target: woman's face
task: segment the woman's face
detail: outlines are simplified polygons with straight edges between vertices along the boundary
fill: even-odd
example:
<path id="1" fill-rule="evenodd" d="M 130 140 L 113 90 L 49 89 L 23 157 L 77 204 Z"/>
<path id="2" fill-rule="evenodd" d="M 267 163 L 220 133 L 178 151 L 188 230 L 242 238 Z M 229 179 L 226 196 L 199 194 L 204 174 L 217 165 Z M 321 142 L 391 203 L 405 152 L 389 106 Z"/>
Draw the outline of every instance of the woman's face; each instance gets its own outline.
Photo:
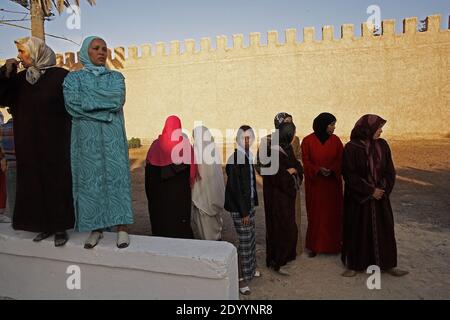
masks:
<path id="1" fill-rule="evenodd" d="M 381 125 L 375 133 L 373 137 L 374 140 L 376 140 L 380 138 L 383 131 L 383 129 L 382 131 L 383 125 Z"/>
<path id="2" fill-rule="evenodd" d="M 336 121 L 334 122 L 329 125 L 328 125 L 327 129 L 327 133 L 330 135 L 334 134 L 334 133 L 336 126 Z"/>
<path id="3" fill-rule="evenodd" d="M 107 46 L 104 40 L 100 39 L 94 39 L 90 44 L 88 51 L 88 53 L 92 63 L 97 66 L 103 66 L 106 64 L 107 56 Z"/>
<path id="4" fill-rule="evenodd" d="M 24 68 L 26 68 L 31 67 L 33 63 L 30 55 L 26 49 L 22 46 L 17 46 L 18 52 L 18 58 L 21 62 Z"/>
<path id="5" fill-rule="evenodd" d="M 293 121 L 292 117 L 288 117 L 284 119 L 283 123 L 292 123 Z"/>

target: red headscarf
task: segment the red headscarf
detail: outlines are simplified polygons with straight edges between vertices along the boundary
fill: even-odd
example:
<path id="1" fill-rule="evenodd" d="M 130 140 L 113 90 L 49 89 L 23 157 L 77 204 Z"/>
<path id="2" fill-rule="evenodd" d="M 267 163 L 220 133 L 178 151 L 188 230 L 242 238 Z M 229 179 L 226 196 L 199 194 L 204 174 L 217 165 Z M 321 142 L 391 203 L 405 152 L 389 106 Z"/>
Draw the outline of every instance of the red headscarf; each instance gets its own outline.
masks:
<path id="1" fill-rule="evenodd" d="M 181 120 L 176 116 L 169 116 L 166 121 L 161 135 L 159 135 L 158 139 L 153 142 L 147 154 L 147 163 L 156 166 L 167 166 L 173 164 L 190 164 L 190 182 L 192 187 L 198 177 L 198 169 L 194 159 L 195 159 L 194 151 L 188 139 L 183 135 L 182 131 Z"/>
<path id="2" fill-rule="evenodd" d="M 351 133 L 351 139 L 354 143 L 358 143 L 363 142 L 365 147 L 366 153 L 368 157 L 368 164 L 370 169 L 371 177 L 369 177 L 372 183 L 378 186 L 380 175 L 382 150 L 378 140 L 374 140 L 374 136 L 378 129 L 388 121 L 376 115 L 372 115 L 368 114 L 359 119 Z"/>

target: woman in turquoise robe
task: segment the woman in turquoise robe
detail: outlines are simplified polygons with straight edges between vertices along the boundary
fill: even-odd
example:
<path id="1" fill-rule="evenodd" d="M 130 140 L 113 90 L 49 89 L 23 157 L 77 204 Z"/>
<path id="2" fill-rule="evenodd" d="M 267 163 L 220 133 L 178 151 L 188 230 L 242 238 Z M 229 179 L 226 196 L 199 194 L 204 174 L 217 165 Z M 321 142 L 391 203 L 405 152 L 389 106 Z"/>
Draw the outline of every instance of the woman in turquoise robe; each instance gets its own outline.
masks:
<path id="1" fill-rule="evenodd" d="M 131 199 L 131 183 L 129 167 L 128 145 L 125 131 L 123 109 L 125 101 L 125 84 L 123 75 L 119 72 L 110 70 L 105 66 L 107 55 L 106 43 L 100 37 L 90 37 L 84 40 L 80 53 L 80 60 L 84 67 L 79 71 L 69 73 L 64 82 L 64 94 L 66 109 L 72 117 L 71 158 L 73 185 L 73 195 L 76 221 L 75 230 L 81 232 L 92 231 L 85 244 L 85 248 L 90 249 L 94 247 L 102 237 L 102 230 L 109 227 L 118 226 L 117 246 L 124 249 L 130 244 L 126 226 L 133 223 L 133 217 Z"/>

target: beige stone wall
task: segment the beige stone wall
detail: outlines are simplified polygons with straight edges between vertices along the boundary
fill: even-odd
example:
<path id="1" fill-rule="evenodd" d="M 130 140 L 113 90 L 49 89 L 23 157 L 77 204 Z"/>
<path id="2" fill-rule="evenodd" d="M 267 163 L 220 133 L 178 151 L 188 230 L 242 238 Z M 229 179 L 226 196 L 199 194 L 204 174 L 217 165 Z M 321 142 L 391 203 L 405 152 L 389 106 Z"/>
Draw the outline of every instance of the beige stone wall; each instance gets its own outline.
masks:
<path id="1" fill-rule="evenodd" d="M 293 29 L 286 30 L 286 42 L 280 43 L 277 32 L 269 31 L 267 44 L 261 44 L 259 33 L 251 33 L 248 47 L 243 47 L 243 35 L 233 35 L 233 46 L 229 49 L 225 35 L 217 37 L 216 48 L 212 48 L 211 39 L 201 39 L 201 49 L 197 52 L 194 40 L 185 40 L 185 51 L 181 53 L 181 42 L 157 43 L 154 51 L 151 45 L 142 45 L 139 57 L 137 47 L 128 48 L 127 58 L 124 48 L 116 48 L 109 64 L 125 74 L 127 85 L 127 100 L 125 111 L 128 137 L 152 139 L 160 133 L 167 115 L 178 114 L 188 130 L 192 129 L 195 121 L 203 121 L 206 126 L 219 129 L 236 128 L 245 123 L 257 128 L 273 129 L 273 116 L 278 112 L 285 111 L 293 114 L 300 137 L 311 133 L 313 118 L 323 111 L 332 112 L 338 118 L 337 135 L 348 136 L 358 118 L 367 113 L 375 113 L 389 120 L 384 132 L 389 136 L 409 137 L 414 136 L 444 136 L 450 131 L 448 124 L 450 117 L 450 30 L 440 30 L 440 16 L 430 16 L 428 32 L 417 33 L 417 18 L 404 19 L 404 33 L 395 34 L 395 20 L 383 21 L 382 36 L 374 36 L 366 24 L 362 24 L 362 37 L 355 37 L 353 25 L 344 25 L 341 29 L 342 38 L 334 39 L 332 26 L 323 27 L 322 40 L 315 40 L 315 28 L 304 28 L 304 42 L 297 42 L 297 31 Z M 59 62 L 70 68 L 76 68 L 74 53 L 66 53 L 64 57 L 59 55 Z"/>

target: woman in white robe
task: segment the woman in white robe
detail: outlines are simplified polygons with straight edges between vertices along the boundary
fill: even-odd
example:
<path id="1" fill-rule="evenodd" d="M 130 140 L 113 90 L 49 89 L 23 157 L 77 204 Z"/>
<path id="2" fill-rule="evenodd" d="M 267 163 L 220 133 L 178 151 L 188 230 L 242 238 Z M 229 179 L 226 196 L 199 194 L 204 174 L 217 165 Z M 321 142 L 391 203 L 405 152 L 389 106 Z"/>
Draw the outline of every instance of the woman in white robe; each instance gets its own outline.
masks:
<path id="1" fill-rule="evenodd" d="M 225 190 L 224 179 L 221 162 L 220 151 L 217 147 L 209 130 L 205 126 L 200 126 L 195 128 L 193 132 L 194 144 L 194 151 L 200 177 L 195 183 L 192 192 L 192 203 L 191 224 L 195 238 L 205 240 L 221 240 L 221 235 L 223 224 L 221 216 L 225 200 Z"/>

